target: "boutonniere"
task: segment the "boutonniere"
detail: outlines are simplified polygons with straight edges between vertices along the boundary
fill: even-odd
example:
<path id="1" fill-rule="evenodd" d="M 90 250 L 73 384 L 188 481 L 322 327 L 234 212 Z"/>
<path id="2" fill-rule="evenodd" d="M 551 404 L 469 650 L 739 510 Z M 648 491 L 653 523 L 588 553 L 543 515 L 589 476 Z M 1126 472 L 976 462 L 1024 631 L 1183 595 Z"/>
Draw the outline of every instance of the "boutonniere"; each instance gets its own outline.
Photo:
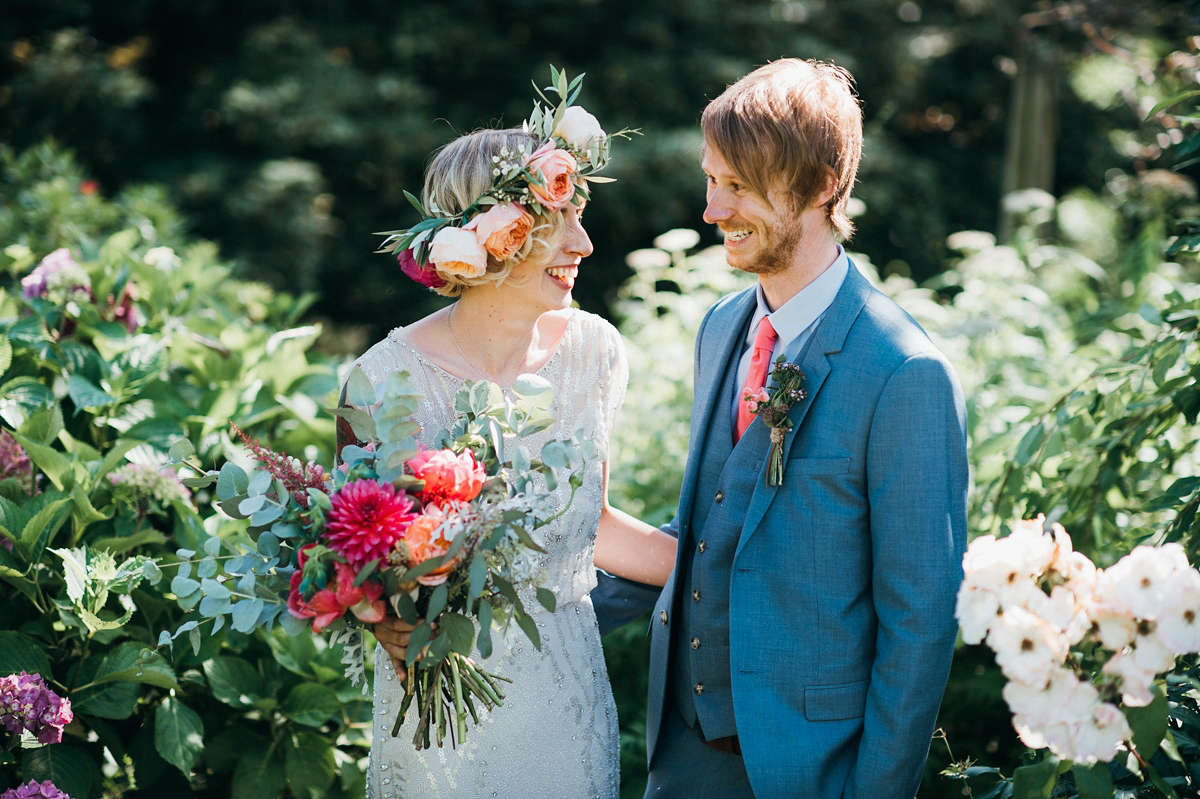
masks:
<path id="1" fill-rule="evenodd" d="M 798 364 L 787 361 L 784 356 L 779 356 L 769 375 L 769 387 L 760 388 L 757 393 L 744 388 L 742 400 L 748 403 L 750 412 L 763 420 L 770 429 L 770 445 L 765 483 L 769 486 L 778 486 L 782 481 L 784 471 L 783 454 L 783 444 L 788 431 L 794 426 L 789 414 L 794 404 L 806 399 L 808 395 L 804 386 L 806 375 Z"/>

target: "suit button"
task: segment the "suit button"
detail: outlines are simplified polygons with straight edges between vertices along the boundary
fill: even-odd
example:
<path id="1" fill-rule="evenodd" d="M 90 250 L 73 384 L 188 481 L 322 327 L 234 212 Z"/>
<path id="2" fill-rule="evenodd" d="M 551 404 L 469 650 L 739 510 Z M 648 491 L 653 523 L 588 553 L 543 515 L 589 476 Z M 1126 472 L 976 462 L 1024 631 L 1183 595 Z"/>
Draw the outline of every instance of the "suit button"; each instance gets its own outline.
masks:
<path id="1" fill-rule="evenodd" d="M 693 637 L 690 642 L 691 648 L 694 650 L 698 649 L 700 645 L 700 639 L 697 637 Z"/>
<path id="2" fill-rule="evenodd" d="M 660 620 L 663 625 L 667 625 L 668 621 L 668 614 L 666 610 L 662 610 L 660 613 Z"/>
<path id="3" fill-rule="evenodd" d="M 707 545 L 706 541 L 702 540 L 697 544 L 697 549 L 699 553 L 703 553 L 706 551 Z"/>
<path id="4" fill-rule="evenodd" d="M 694 590 L 692 593 L 692 599 L 697 602 L 701 600 L 701 592 L 698 590 Z M 664 624 L 665 622 L 665 611 L 664 613 Z"/>
<path id="5" fill-rule="evenodd" d="M 702 695 L 704 692 L 704 685 L 701 683 L 696 683 L 693 689 L 696 695 Z"/>
<path id="6" fill-rule="evenodd" d="M 715 502 L 720 503 L 723 501 L 724 497 L 723 491 L 717 491 L 715 495 Z"/>

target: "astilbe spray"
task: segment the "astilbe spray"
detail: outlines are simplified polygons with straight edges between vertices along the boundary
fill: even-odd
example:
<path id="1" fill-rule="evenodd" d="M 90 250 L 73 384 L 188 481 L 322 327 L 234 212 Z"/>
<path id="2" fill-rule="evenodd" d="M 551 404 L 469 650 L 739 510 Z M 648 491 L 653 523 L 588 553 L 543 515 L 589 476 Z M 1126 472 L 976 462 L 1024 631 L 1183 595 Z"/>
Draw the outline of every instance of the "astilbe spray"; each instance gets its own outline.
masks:
<path id="1" fill-rule="evenodd" d="M 327 477 L 322 466 L 312 462 L 302 464 L 296 459 L 275 452 L 262 445 L 258 440 L 242 430 L 235 424 L 230 421 L 230 425 L 244 445 L 249 449 L 259 463 L 274 477 L 280 480 L 301 506 L 308 507 L 307 489 L 313 488 L 324 492 L 327 488 Z"/>

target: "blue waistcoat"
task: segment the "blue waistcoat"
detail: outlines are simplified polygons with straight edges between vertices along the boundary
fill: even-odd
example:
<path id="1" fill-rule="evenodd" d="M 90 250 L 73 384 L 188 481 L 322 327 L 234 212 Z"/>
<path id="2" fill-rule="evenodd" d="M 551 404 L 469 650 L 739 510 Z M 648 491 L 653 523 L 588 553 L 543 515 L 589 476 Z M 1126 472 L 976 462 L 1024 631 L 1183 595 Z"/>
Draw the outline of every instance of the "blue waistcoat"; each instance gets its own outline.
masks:
<path id="1" fill-rule="evenodd" d="M 699 480 L 692 512 L 690 555 L 682 560 L 682 589 L 675 610 L 679 622 L 673 629 L 674 699 L 684 719 L 693 727 L 698 721 L 704 737 L 710 740 L 736 734 L 731 685 L 729 641 L 729 601 L 730 571 L 745 518 L 745 507 L 725 497 L 750 496 L 759 473 L 763 454 L 761 448 L 733 446 L 729 407 L 735 389 L 739 348 L 735 348 L 719 396 L 729 399 L 714 416 L 715 423 L 707 433 L 704 458 L 725 464 L 718 477 Z"/>

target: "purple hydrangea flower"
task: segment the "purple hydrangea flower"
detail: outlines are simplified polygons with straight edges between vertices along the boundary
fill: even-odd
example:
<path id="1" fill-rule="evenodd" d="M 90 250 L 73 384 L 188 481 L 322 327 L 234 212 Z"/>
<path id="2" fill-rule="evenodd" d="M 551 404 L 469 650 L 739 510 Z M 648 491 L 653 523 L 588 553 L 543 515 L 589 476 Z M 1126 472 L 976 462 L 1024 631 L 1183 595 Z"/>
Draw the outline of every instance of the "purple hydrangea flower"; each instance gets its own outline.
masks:
<path id="1" fill-rule="evenodd" d="M 8 430 L 0 429 L 0 479 L 15 478 L 26 492 L 33 494 L 34 485 L 32 464 L 24 450 Z M 1 543 L 7 542 L 7 538 L 0 535 Z"/>
<path id="2" fill-rule="evenodd" d="M 63 729 L 73 718 L 70 700 L 59 696 L 47 687 L 40 673 L 31 675 L 23 671 L 17 674 L 0 677 L 0 724 L 11 733 L 18 734 L 23 730 L 35 735 L 40 743 L 46 744 L 61 742 Z"/>
<path id="3" fill-rule="evenodd" d="M 39 784 L 35 780 L 0 794 L 0 799 L 72 799 L 69 795 L 57 788 L 49 779 Z"/>
<path id="4" fill-rule="evenodd" d="M 27 298 L 43 297 L 63 305 L 69 300 L 90 301 L 92 297 L 90 279 L 85 271 L 73 258 L 67 248 L 60 248 L 47 255 L 29 275 L 22 279 L 23 295 Z"/>

